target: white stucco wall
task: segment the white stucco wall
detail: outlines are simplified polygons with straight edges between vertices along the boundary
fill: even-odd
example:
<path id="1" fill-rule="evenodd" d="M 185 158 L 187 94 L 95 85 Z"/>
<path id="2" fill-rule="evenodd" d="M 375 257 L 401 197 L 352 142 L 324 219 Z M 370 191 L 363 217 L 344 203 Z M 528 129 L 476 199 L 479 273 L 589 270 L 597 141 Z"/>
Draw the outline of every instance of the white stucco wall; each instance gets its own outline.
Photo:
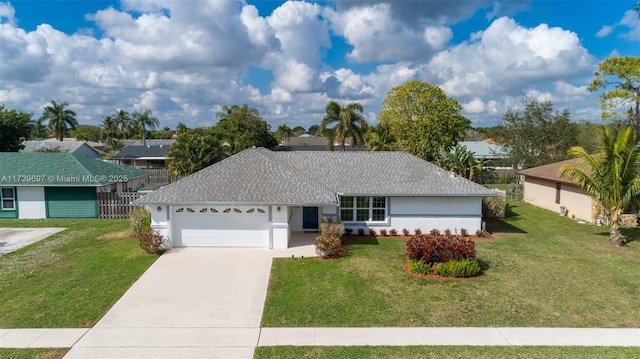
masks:
<path id="1" fill-rule="evenodd" d="M 302 207 L 298 206 L 294 207 L 291 207 L 292 215 L 290 220 L 290 224 L 292 231 L 303 231 L 303 216 Z"/>
<path id="2" fill-rule="evenodd" d="M 592 199 L 585 194 L 577 186 L 561 183 L 560 199 L 560 203 L 556 203 L 556 182 L 549 181 L 535 178 L 526 177 L 524 183 L 524 201 L 531 204 L 559 213 L 560 206 L 565 206 L 569 212 L 575 214 L 576 218 L 592 223 L 591 214 Z"/>
<path id="3" fill-rule="evenodd" d="M 23 218 L 27 219 L 32 218 L 46 218 L 46 211 L 45 200 L 44 187 L 17 187 L 18 214 L 18 218 Z"/>
<path id="4" fill-rule="evenodd" d="M 386 222 L 356 223 L 345 223 L 345 227 L 356 230 L 362 227 L 366 232 L 370 227 L 378 231 L 382 229 L 390 230 L 395 228 L 400 234 L 406 227 L 412 234 L 416 228 L 425 233 L 435 228 L 443 231 L 447 229 L 457 233 L 463 228 L 472 233 L 482 228 L 482 198 L 478 197 L 390 197 Z"/>
<path id="5" fill-rule="evenodd" d="M 147 208 L 151 214 L 151 228 L 155 230 L 159 233 L 163 235 L 163 244 L 165 248 L 172 248 L 172 242 L 171 240 L 172 236 L 170 222 L 169 218 L 170 218 L 169 206 L 147 206 Z"/>
<path id="6" fill-rule="evenodd" d="M 291 208 L 287 206 L 271 206 L 271 235 L 273 248 L 281 249 L 288 248 L 291 231 L 289 221 L 291 213 Z"/>

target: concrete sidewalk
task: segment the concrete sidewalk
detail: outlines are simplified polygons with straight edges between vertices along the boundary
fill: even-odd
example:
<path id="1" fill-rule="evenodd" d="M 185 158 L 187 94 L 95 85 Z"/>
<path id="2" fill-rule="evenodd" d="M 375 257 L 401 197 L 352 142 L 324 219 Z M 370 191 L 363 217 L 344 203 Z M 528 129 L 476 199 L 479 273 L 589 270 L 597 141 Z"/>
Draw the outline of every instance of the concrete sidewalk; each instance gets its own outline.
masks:
<path id="1" fill-rule="evenodd" d="M 214 352 L 225 353 L 246 353 L 242 357 L 252 357 L 255 346 L 280 346 L 284 345 L 301 346 L 416 346 L 446 345 L 459 346 L 640 346 L 640 328 L 540 328 L 524 327 L 480 328 L 476 327 L 460 328 L 419 327 L 413 328 L 380 327 L 366 328 L 237 328 L 106 328 L 80 329 L 71 328 L 59 329 L 0 329 L 0 347 L 11 348 L 37 348 L 70 347 L 82 339 L 82 345 L 74 347 L 75 354 L 68 357 L 87 357 L 82 354 L 89 350 L 99 348 L 104 357 L 136 348 L 136 352 L 124 357 L 144 357 L 142 349 L 149 349 L 149 357 L 155 357 L 158 350 L 168 350 L 176 355 L 178 349 L 185 353 L 202 353 L 206 356 Z"/>

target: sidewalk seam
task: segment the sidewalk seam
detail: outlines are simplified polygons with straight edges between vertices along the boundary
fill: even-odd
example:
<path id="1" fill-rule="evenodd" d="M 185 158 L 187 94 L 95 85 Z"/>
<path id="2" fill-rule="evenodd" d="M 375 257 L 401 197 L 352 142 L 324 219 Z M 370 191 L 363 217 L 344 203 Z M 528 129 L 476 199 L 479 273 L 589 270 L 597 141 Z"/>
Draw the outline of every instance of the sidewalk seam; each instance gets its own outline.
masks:
<path id="1" fill-rule="evenodd" d="M 506 336 L 502 332 L 501 328 L 493 328 L 497 330 L 501 337 L 502 336 L 508 344 L 509 346 L 513 346 L 515 344 L 512 344 Z"/>

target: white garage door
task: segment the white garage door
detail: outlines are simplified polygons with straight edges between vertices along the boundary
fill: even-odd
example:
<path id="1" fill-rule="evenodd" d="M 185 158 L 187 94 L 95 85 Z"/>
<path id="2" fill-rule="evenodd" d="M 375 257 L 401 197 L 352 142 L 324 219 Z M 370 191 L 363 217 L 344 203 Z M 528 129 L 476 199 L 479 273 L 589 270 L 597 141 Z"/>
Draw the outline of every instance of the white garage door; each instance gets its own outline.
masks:
<path id="1" fill-rule="evenodd" d="M 174 236 L 173 245 L 177 247 L 190 246 L 214 246 L 237 247 L 269 247 L 269 229 L 268 212 L 266 207 L 249 207 L 235 206 L 219 207 L 185 206 L 185 207 L 172 207 L 173 214 Z"/>

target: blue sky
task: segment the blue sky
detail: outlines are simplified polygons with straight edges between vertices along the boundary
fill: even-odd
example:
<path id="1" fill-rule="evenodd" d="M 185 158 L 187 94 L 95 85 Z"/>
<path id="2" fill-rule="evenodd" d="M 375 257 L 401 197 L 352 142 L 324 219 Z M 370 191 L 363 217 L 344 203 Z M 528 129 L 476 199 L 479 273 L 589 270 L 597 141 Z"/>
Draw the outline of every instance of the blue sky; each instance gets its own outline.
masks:
<path id="1" fill-rule="evenodd" d="M 519 108 L 524 97 L 552 101 L 557 109 L 569 108 L 574 120 L 599 121 L 597 95 L 586 91 L 599 61 L 611 56 L 640 56 L 640 19 L 632 10 L 636 1 L 407 1 L 381 2 L 372 0 L 307 2 L 202 0 L 50 1 L 0 1 L 0 105 L 29 112 L 39 118 L 43 106 L 53 99 L 68 102 L 82 124 L 99 124 L 103 118 L 121 108 L 130 111 L 150 109 L 163 126 L 174 128 L 180 121 L 191 127 L 215 125 L 215 116 L 222 106 L 245 103 L 255 108 L 274 128 L 281 124 L 308 127 L 319 122 L 329 101 L 362 103 L 366 119 L 374 125 L 387 90 L 414 78 L 440 86 L 463 106 L 463 113 L 476 127 L 496 125 L 507 108 Z"/>

